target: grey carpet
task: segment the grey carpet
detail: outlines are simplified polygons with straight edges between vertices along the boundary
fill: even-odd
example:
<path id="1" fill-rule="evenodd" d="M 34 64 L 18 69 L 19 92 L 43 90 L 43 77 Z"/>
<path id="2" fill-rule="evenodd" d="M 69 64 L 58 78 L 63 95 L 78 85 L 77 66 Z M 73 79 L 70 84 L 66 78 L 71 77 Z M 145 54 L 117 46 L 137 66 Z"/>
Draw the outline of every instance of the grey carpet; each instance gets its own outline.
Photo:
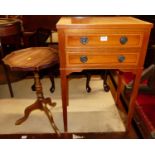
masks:
<path id="1" fill-rule="evenodd" d="M 110 92 L 107 93 L 103 91 L 103 81 L 99 78 L 93 78 L 90 84 L 92 89 L 92 93 L 87 93 L 85 89 L 85 78 L 76 78 L 69 80 L 69 96 L 68 119 L 68 128 L 69 132 L 100 132 L 125 131 L 124 125 L 121 119 Z M 23 133 L 49 133 L 54 132 L 50 125 L 45 115 L 42 111 L 38 110 L 32 112 L 28 120 L 21 125 L 17 126 L 14 124 L 16 120 L 22 116 L 25 108 L 26 107 L 34 102 L 36 98 L 35 92 L 31 91 L 31 86 L 33 83 L 33 79 L 25 79 L 18 82 L 15 82 L 12 84 L 15 96 L 13 99 L 10 96 L 7 85 L 0 85 L 0 134 Z M 60 131 L 63 132 L 62 104 L 61 102 L 60 79 L 58 78 L 55 79 L 56 83 L 56 90 L 52 95 L 49 90 L 51 85 L 49 79 L 45 77 L 42 81 L 43 88 L 45 97 L 51 97 L 53 101 L 57 103 L 56 107 L 51 109 L 56 123 Z"/>

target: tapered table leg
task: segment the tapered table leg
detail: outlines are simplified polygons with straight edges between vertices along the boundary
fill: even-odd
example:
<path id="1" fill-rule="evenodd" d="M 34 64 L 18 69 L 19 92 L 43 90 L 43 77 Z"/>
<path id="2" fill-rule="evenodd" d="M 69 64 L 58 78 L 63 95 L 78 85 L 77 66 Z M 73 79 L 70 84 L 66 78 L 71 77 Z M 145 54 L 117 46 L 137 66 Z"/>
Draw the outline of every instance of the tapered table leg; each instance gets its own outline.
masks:
<path id="1" fill-rule="evenodd" d="M 136 102 L 136 98 L 138 93 L 139 86 L 142 72 L 144 70 L 140 69 L 138 70 L 137 71 L 136 76 L 134 81 L 133 88 L 129 104 L 128 116 L 127 121 L 126 128 L 126 130 L 128 133 L 131 127 L 131 123 L 133 116 Z"/>
<path id="2" fill-rule="evenodd" d="M 116 100 L 116 104 L 119 108 L 121 106 L 120 103 L 121 105 L 120 101 L 120 97 L 123 87 L 122 89 L 123 85 L 122 82 L 122 78 L 121 71 L 118 71 L 118 81 L 117 92 L 115 102 Z"/>
<path id="3" fill-rule="evenodd" d="M 68 79 L 66 74 L 65 71 L 61 70 L 60 74 L 61 76 L 61 88 L 62 100 L 63 114 L 64 127 L 64 131 L 67 132 L 68 128 L 67 117 L 67 113 L 68 99 Z"/>

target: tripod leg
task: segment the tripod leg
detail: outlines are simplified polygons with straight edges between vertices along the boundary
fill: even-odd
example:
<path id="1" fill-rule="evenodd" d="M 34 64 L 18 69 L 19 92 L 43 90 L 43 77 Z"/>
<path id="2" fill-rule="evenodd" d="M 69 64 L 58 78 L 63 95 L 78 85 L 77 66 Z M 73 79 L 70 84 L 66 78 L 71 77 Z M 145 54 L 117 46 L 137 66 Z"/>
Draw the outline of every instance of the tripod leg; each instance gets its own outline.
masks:
<path id="1" fill-rule="evenodd" d="M 16 121 L 15 125 L 19 125 L 25 121 L 26 121 L 32 111 L 36 109 L 40 109 L 38 102 L 40 101 L 36 101 L 35 103 L 31 105 L 26 108 L 24 113 L 25 113 L 23 117 Z"/>
<path id="2" fill-rule="evenodd" d="M 51 107 L 55 107 L 56 106 L 56 102 L 51 102 L 51 98 L 47 97 L 49 98 L 45 98 L 44 100 L 46 103 L 47 104 L 51 106 Z"/>
<path id="3" fill-rule="evenodd" d="M 51 111 L 47 108 L 46 103 L 42 103 L 43 109 L 49 120 L 52 127 L 57 135 L 60 137 L 60 132 L 55 123 L 52 115 Z"/>

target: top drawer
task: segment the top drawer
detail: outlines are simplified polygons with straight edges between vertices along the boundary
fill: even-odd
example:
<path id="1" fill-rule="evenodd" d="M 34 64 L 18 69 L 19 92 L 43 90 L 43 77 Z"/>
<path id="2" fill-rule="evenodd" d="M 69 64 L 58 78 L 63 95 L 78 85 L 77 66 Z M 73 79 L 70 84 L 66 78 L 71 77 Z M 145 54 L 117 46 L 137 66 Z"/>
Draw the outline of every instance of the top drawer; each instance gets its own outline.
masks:
<path id="1" fill-rule="evenodd" d="M 119 30 L 113 31 L 115 30 L 109 31 L 111 30 L 100 32 L 96 31 L 88 31 L 90 30 L 81 31 L 77 30 L 79 31 L 73 32 L 75 31 L 67 33 L 66 34 L 65 42 L 66 48 L 120 48 L 135 47 L 140 48 L 142 45 L 143 37 L 143 33 L 135 31 L 136 32 L 131 32 L 126 30 L 124 31 L 119 32 Z"/>

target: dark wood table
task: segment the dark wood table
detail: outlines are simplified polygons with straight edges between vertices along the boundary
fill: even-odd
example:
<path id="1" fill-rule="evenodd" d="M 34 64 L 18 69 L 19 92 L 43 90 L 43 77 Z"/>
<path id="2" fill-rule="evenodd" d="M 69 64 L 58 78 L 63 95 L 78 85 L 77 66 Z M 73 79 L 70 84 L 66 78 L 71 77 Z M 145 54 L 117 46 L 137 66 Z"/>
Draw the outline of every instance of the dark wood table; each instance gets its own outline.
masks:
<path id="1" fill-rule="evenodd" d="M 15 51 L 3 58 L 4 63 L 9 66 L 12 71 L 18 71 L 16 70 L 25 71 L 33 71 L 34 73 L 34 80 L 36 93 L 37 99 L 33 104 L 29 106 L 25 109 L 25 116 L 16 121 L 16 125 L 19 125 L 25 121 L 33 110 L 38 109 L 43 110 L 47 116 L 55 132 L 60 136 L 60 133 L 56 125 L 55 125 L 51 111 L 48 109 L 47 104 L 51 106 L 55 106 L 56 104 L 51 101 L 51 98 L 45 98 L 43 94 L 42 87 L 38 72 L 39 72 L 39 70 L 47 68 L 52 66 L 59 62 L 59 59 L 57 50 L 54 49 L 49 47 L 31 47 L 33 48 L 28 48 L 20 50 Z"/>
<path id="2" fill-rule="evenodd" d="M 18 37 L 18 42 L 20 42 L 21 35 L 20 37 L 22 30 L 21 21 L 17 19 L 5 18 L 0 18 L 0 58 L 2 58 L 7 54 L 4 51 L 4 49 L 2 43 L 2 39 L 3 39 L 10 36 L 18 36 L 17 39 Z M 4 66 L 2 62 L 2 66 L 4 70 L 4 74 L 6 79 L 6 81 L 8 85 L 11 97 L 13 97 L 14 96 L 11 84 L 11 82 L 10 78 L 9 73 L 5 65 Z M 15 45 L 18 46 L 19 46 L 20 43 L 19 43 L 17 44 Z M 13 41 L 15 41 L 14 39 Z M 15 40 L 15 37 L 14 38 Z"/>

